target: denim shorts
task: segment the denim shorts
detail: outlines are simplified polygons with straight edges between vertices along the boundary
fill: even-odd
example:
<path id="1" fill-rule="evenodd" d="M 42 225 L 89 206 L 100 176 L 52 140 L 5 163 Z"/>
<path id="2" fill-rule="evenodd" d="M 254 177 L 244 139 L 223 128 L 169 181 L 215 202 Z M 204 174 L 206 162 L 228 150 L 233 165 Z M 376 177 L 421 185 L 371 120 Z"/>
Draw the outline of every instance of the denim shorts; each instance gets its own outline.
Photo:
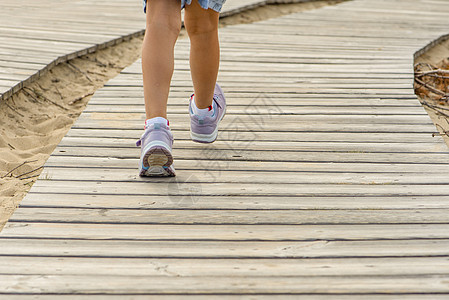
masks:
<path id="1" fill-rule="evenodd" d="M 207 9 L 209 8 L 214 10 L 215 11 L 220 12 L 222 8 L 222 7 L 226 0 L 198 0 L 199 3 L 202 8 Z M 181 9 L 183 9 L 187 3 L 188 6 L 189 5 L 191 4 L 192 0 L 181 0 Z M 144 13 L 145 11 L 146 13 L 146 1 L 148 0 L 143 0 Z"/>

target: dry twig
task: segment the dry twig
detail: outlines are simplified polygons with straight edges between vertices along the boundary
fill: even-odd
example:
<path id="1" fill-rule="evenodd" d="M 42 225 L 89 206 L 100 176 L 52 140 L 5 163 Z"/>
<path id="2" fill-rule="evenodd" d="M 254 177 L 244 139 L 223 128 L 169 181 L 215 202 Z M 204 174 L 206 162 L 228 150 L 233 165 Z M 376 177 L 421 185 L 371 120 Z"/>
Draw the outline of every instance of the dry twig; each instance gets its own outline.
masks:
<path id="1" fill-rule="evenodd" d="M 94 94 L 94 92 L 89 92 L 91 93 L 88 93 L 73 100 L 68 104 L 71 105 L 72 105 L 80 101 L 89 96 L 95 95 Z"/>
<path id="2" fill-rule="evenodd" d="M 38 160 L 35 160 L 31 161 L 26 161 L 22 163 L 8 172 L 8 173 L 2 176 L 1 178 L 4 178 L 11 174 L 12 174 L 12 172 L 16 170 L 22 166 L 28 163 L 36 162 Z"/>
<path id="3" fill-rule="evenodd" d="M 35 175 L 29 176 L 28 177 L 20 178 L 20 180 L 24 180 L 37 177 L 41 175 L 39 174 Z"/>
<path id="4" fill-rule="evenodd" d="M 437 89 L 433 87 L 421 80 L 417 78 L 415 78 L 415 81 L 422 86 L 426 87 L 428 89 L 434 93 L 442 96 L 447 98 L 448 96 L 449 98 L 449 94 L 448 94 Z"/>
<path id="5" fill-rule="evenodd" d="M 87 79 L 92 83 L 93 83 L 93 82 L 89 76 L 88 76 L 86 72 L 83 71 L 74 65 L 70 62 L 67 62 L 68 66 L 72 68 L 73 69 L 74 69 L 80 73 L 82 73 L 86 78 Z"/>
<path id="6" fill-rule="evenodd" d="M 39 167 L 34 169 L 28 172 L 15 176 L 15 178 L 18 178 L 22 180 L 22 179 L 26 179 L 30 177 L 24 178 L 20 178 L 18 177 L 22 177 L 22 176 L 30 174 L 38 170 L 43 168 L 43 166 L 41 166 Z"/>
<path id="7" fill-rule="evenodd" d="M 40 100 L 35 97 L 41 98 L 46 101 L 51 103 L 56 106 L 64 110 L 68 110 L 68 109 L 57 103 L 49 99 L 42 95 L 37 95 L 36 92 L 35 92 L 30 89 L 26 87 L 25 86 L 22 90 L 26 95 L 32 98 L 36 101 L 38 101 Z M 34 95 L 34 96 L 30 94 L 33 93 Z"/>
<path id="8" fill-rule="evenodd" d="M 17 114 L 21 116 L 21 117 L 25 117 L 24 115 L 19 112 L 18 111 L 18 110 L 11 106 L 5 101 L 5 104 L 6 106 Z"/>
<path id="9" fill-rule="evenodd" d="M 417 72 L 414 74 L 418 77 L 420 77 L 430 75 L 439 74 L 437 73 L 445 74 L 449 74 L 449 70 L 436 69 L 436 70 Z"/>
<path id="10" fill-rule="evenodd" d="M 442 109 L 442 108 L 435 105 L 429 103 L 425 101 L 421 101 L 421 104 L 428 107 L 432 109 L 439 114 L 444 116 L 448 118 L 449 118 L 449 114 L 443 112 L 438 109 Z"/>
<path id="11" fill-rule="evenodd" d="M 445 130 L 442 126 L 436 123 L 435 122 L 435 126 L 440 128 L 443 133 L 439 132 L 439 135 L 444 135 L 449 136 L 449 131 Z M 436 134 L 432 134 L 432 137 L 436 136 L 434 135 Z"/>
<path id="12" fill-rule="evenodd" d="M 61 100 L 64 98 L 62 94 L 59 90 L 57 86 L 56 85 L 54 86 L 56 91 L 59 95 Z"/>

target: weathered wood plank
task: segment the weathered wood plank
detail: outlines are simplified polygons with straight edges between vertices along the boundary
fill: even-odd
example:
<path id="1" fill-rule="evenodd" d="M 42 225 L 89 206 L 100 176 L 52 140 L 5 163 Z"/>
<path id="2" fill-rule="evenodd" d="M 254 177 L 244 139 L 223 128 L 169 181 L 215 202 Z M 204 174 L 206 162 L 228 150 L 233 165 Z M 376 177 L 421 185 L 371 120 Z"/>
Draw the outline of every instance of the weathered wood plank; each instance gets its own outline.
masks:
<path id="1" fill-rule="evenodd" d="M 231 149 L 236 152 L 240 150 L 245 150 L 258 151 L 258 149 L 286 151 L 311 152 L 356 153 L 403 153 L 418 152 L 429 154 L 449 154 L 449 151 L 442 147 L 438 147 L 442 143 L 437 139 L 424 145 L 418 142 L 425 141 L 426 135 L 430 135 L 435 132 L 430 132 L 421 134 L 410 132 L 405 133 L 401 136 L 417 136 L 421 135 L 421 139 L 411 142 L 405 142 L 376 141 L 375 137 L 383 134 L 388 136 L 390 133 L 363 133 L 366 137 L 371 135 L 374 137 L 366 140 L 352 141 L 348 139 L 337 140 L 339 136 L 349 135 L 362 136 L 362 134 L 349 132 L 333 133 L 321 132 L 321 139 L 319 134 L 314 134 L 314 132 L 304 132 L 292 134 L 285 132 L 276 133 L 274 132 L 250 132 L 243 134 L 238 133 L 234 136 L 232 131 L 225 132 L 220 136 L 221 140 L 217 141 L 212 145 L 200 145 L 191 141 L 190 134 L 187 130 L 174 132 L 175 137 L 179 142 L 172 149 L 200 149 L 205 151 L 210 150 L 227 149 Z M 108 132 L 102 131 L 103 136 L 76 137 L 70 136 L 66 136 L 59 145 L 61 147 L 86 147 L 109 148 L 135 148 L 135 141 L 141 137 L 143 131 L 129 131 L 121 134 L 127 137 L 117 137 L 112 135 Z M 336 137 L 325 139 L 325 137 L 333 135 Z M 310 140 L 306 137 L 309 136 Z M 322 148 L 319 147 L 323 144 Z"/>
<path id="2" fill-rule="evenodd" d="M 282 162 L 282 170 L 286 172 L 315 172 L 324 173 L 333 172 L 344 173 L 348 172 L 369 173 L 384 173 L 388 174 L 405 173 L 413 173 L 424 172 L 428 168 L 432 171 L 439 173 L 449 172 L 449 164 L 426 164 L 414 163 L 406 164 L 386 163 L 360 162 L 348 164 L 343 162 Z M 106 170 L 114 168 L 125 169 L 133 169 L 137 168 L 139 160 L 137 156 L 132 158 L 96 157 L 64 156 L 52 156 L 46 161 L 46 166 L 57 167 L 80 167 L 97 168 Z M 265 161 L 262 163 L 259 161 L 240 161 L 236 160 L 222 161 L 217 161 L 212 165 L 205 165 L 197 159 L 183 159 L 176 161 L 176 168 L 180 170 L 208 170 L 216 171 L 230 169 L 228 170 L 264 171 L 279 171 L 279 162 L 275 161 Z"/>
<path id="3" fill-rule="evenodd" d="M 345 152 L 316 152 L 287 150 L 281 151 L 276 149 L 270 150 L 258 150 L 252 151 L 245 148 L 241 149 L 235 148 L 231 144 L 224 148 L 212 147 L 195 148 L 191 149 L 187 148 L 182 148 L 182 152 L 174 150 L 173 153 L 174 160 L 196 160 L 206 168 L 213 168 L 213 164 L 220 162 L 233 161 L 254 161 L 263 162 L 268 161 L 291 162 L 301 163 L 302 162 L 338 162 L 351 164 L 352 163 L 381 163 L 404 164 L 418 163 L 421 164 L 448 164 L 449 153 L 429 153 L 425 155 L 418 153 L 376 153 L 351 151 Z M 58 146 L 54 152 L 53 156 L 74 156 L 97 157 L 130 158 L 138 158 L 140 154 L 140 149 L 131 144 L 127 147 L 109 147 L 105 146 L 91 147 L 82 146 L 78 147 L 70 147 Z M 274 158 L 272 151 L 280 151 Z"/>
<path id="4" fill-rule="evenodd" d="M 220 259 L 224 260 L 241 259 L 243 264 L 246 259 L 269 259 L 273 262 L 282 259 L 327 259 L 331 260 L 352 259 L 356 258 L 363 262 L 373 258 L 373 262 L 380 258 L 402 259 L 408 257 L 410 261 L 415 258 L 419 261 L 429 261 L 433 258 L 440 257 L 444 260 L 448 252 L 448 241 L 431 239 L 422 241 L 380 240 L 346 241 L 211 241 L 194 242 L 191 249 L 185 248 L 187 241 L 174 241 L 166 240 L 162 241 L 126 240 L 93 240 L 71 239 L 39 239 L 6 238 L 1 239 L 3 247 L 0 251 L 0 261 L 9 257 L 25 258 L 30 257 L 52 257 L 57 258 L 70 257 L 103 258 L 116 258 L 183 259 Z M 94 268 L 89 272 L 95 272 Z M 358 249 L 357 253 L 353 249 Z M 12 268 L 11 263 L 8 268 Z"/>
<path id="5" fill-rule="evenodd" d="M 317 123 L 324 118 L 326 119 L 328 124 L 418 124 L 423 124 L 427 125 L 431 124 L 428 116 L 420 113 L 415 115 L 378 115 L 372 114 L 360 115 L 314 114 L 297 116 L 291 115 L 277 115 L 275 121 L 271 118 L 265 118 L 258 122 L 263 122 L 264 126 L 254 124 L 254 116 L 240 115 L 228 119 L 229 115 L 223 119 L 223 130 L 231 123 L 237 124 L 242 123 L 250 129 L 257 130 L 276 131 L 295 131 L 295 128 L 304 124 Z M 85 113 L 80 116 L 73 128 L 107 128 L 138 129 L 142 130 L 142 125 L 145 120 L 144 114 L 103 114 L 99 113 L 93 114 Z M 171 128 L 176 129 L 182 128 L 186 129 L 190 121 L 188 114 L 172 114 L 168 112 L 168 119 L 172 121 Z"/>
<path id="6" fill-rule="evenodd" d="M 72 130 L 50 158 L 42 175 L 0 236 L 0 293 L 40 293 L 95 296 L 150 294 L 227 294 L 267 294 L 315 295 L 319 300 L 338 295 L 361 297 L 402 296 L 449 295 L 447 264 L 449 232 L 448 152 L 440 137 L 431 137 L 436 130 L 413 94 L 413 52 L 447 30 L 447 8 L 441 1 L 408 3 L 397 1 L 372 2 L 357 0 L 334 7 L 223 29 L 220 34 L 223 52 L 220 79 L 231 104 L 218 140 L 207 154 L 207 147 L 189 142 L 189 120 L 186 111 L 187 99 L 192 90 L 188 73 L 188 40 L 180 40 L 176 48 L 176 62 L 169 116 L 175 137 L 174 154 L 178 177 L 170 179 L 143 179 L 135 175 L 139 151 L 133 144 L 140 135 L 144 117 L 139 60 L 97 93 Z M 65 36 L 77 44 L 108 36 L 107 32 L 124 33 L 137 23 L 126 2 L 111 6 L 101 0 L 88 9 L 73 10 L 61 18 L 62 3 L 46 21 L 58 28 L 47 39 L 63 42 Z M 37 62 L 19 42 L 30 36 L 30 27 L 38 28 L 37 38 L 46 32 L 35 16 L 29 15 L 8 24 L 15 33 L 22 32 L 25 36 L 20 38 L 0 29 L 0 38 L 7 40 L 5 62 L 11 65 L 3 74 L 14 71 L 14 65 L 29 70 L 11 57 L 11 48 L 28 57 L 24 62 Z M 254 100 L 261 95 L 271 100 L 255 106 Z M 98 29 L 96 33 L 83 36 L 82 31 L 89 27 Z M 9 9 L 20 10 L 21 5 L 9 0 Z M 89 18 L 95 9 L 105 9 L 97 18 Z M 43 8 L 45 1 L 31 4 L 30 9 Z M 36 41 L 36 50 L 45 51 L 42 42 Z M 201 186 L 198 199 L 192 188 Z M 254 0 L 237 5 L 254 5 Z M 78 26 L 62 25 L 72 21 Z M 67 46 L 61 43 L 54 50 Z"/>
<path id="7" fill-rule="evenodd" d="M 268 184 L 272 183 L 305 184 L 400 184 L 449 184 L 449 179 L 446 172 L 395 173 L 394 174 L 376 173 L 326 172 L 328 173 L 298 172 L 293 176 L 288 172 L 279 172 L 266 171 L 250 172 L 247 170 L 206 170 L 190 170 L 181 174 L 177 179 L 178 182 L 201 183 L 206 183 L 212 180 L 223 182 Z M 46 168 L 40 175 L 41 180 L 61 181 L 82 179 L 83 181 L 110 182 L 166 182 L 165 178 L 154 178 L 150 180 L 138 176 L 136 168 L 122 169 L 109 169 L 108 171 L 98 168 L 66 168 Z"/>
<path id="8" fill-rule="evenodd" d="M 274 149 L 280 143 L 286 143 L 286 147 L 296 146 L 293 150 L 301 151 L 338 152 L 380 152 L 399 153 L 404 152 L 427 153 L 434 152 L 447 153 L 447 146 L 441 143 L 440 138 L 435 138 L 425 143 L 421 143 L 410 140 L 378 142 L 374 141 L 355 141 L 347 142 L 342 141 L 304 140 L 293 138 L 291 132 L 256 132 L 251 135 L 247 133 L 241 137 L 241 143 L 237 143 L 234 138 L 228 138 L 225 136 L 220 136 L 220 140 L 214 142 L 214 148 L 222 148 L 231 146 L 236 149 L 242 149 L 250 147 L 250 145 L 262 145 L 270 149 Z M 141 137 L 143 131 L 140 129 L 133 130 L 105 129 L 90 129 L 72 128 L 59 144 L 62 146 L 74 146 L 75 141 L 82 139 L 84 144 L 90 139 L 100 139 L 109 140 L 110 144 L 120 144 L 124 146 L 130 146 Z M 366 132 L 367 134 L 374 133 L 388 133 L 388 130 L 382 130 L 382 126 L 370 126 L 346 125 L 340 129 L 333 132 L 359 133 Z M 183 129 L 173 130 L 177 142 L 175 148 L 195 148 L 199 146 L 195 143 L 192 143 L 190 135 L 187 128 Z M 309 126 L 301 126 L 297 129 L 303 132 L 330 132 L 331 125 L 327 128 L 321 128 L 311 125 Z M 407 125 L 397 125 L 397 133 L 414 133 Z M 423 128 L 423 133 L 427 131 L 428 134 L 437 133 L 431 128 Z M 244 146 L 244 142 L 249 142 Z M 119 142 L 116 140 L 124 140 Z"/>
<path id="9" fill-rule="evenodd" d="M 269 224 L 278 225 L 333 224 L 443 224 L 449 224 L 449 215 L 447 209 L 440 208 L 436 209 L 374 210 L 340 210 L 336 211 L 322 210 L 278 210 L 274 209 L 268 210 L 224 210 L 173 209 L 169 210 L 159 209 L 149 209 L 145 210 L 135 209 L 98 209 L 40 208 L 23 208 L 17 211 L 9 221 L 11 223 L 43 222 L 62 223 L 115 224 L 208 224 L 221 225 L 250 224 L 254 225 Z M 201 195 L 188 195 L 182 199 L 190 196 L 192 202 L 201 201 Z M 174 203 L 179 199 L 170 198 Z"/>
<path id="10" fill-rule="evenodd" d="M 436 133 L 436 127 L 432 124 L 423 124 L 419 125 L 407 124 L 376 124 L 375 126 L 368 124 L 342 124 L 337 127 L 333 124 L 321 124 L 320 123 L 298 124 L 297 128 L 294 132 L 302 132 L 309 133 L 313 132 L 334 133 L 341 132 L 349 134 L 356 133 L 364 133 L 368 134 L 375 133 L 390 133 L 393 131 L 396 133 L 425 133 L 429 134 Z M 119 128 L 103 129 L 85 129 L 81 128 L 82 123 L 80 122 L 78 128 L 72 128 L 63 139 L 69 141 L 76 138 L 98 138 L 121 139 L 139 139 L 144 131 L 140 128 L 121 130 Z M 441 143 L 440 139 L 436 138 L 425 144 L 414 143 L 413 141 L 392 141 L 383 143 L 385 146 L 394 144 L 399 150 L 402 145 L 408 145 L 411 147 L 420 147 L 420 149 L 424 149 L 430 145 L 436 150 Z M 272 142 L 270 141 L 291 141 L 291 133 L 283 131 L 265 131 L 262 139 L 258 141 Z M 191 140 L 190 136 L 187 134 L 190 130 L 189 126 L 181 127 L 184 125 L 191 125 L 183 123 L 175 127 L 170 126 L 172 130 L 176 132 L 177 138 L 180 142 L 186 144 L 185 140 Z M 321 141 L 320 143 L 325 147 L 330 144 L 338 149 L 338 142 L 333 143 Z M 313 141 L 302 141 L 303 145 L 313 144 Z M 374 144 L 365 142 L 357 144 L 362 147 L 366 144 Z M 217 144 L 223 143 L 223 141 L 217 140 Z M 441 151 L 446 151 L 447 148 L 441 148 Z"/>
<path id="11" fill-rule="evenodd" d="M 210 277 L 204 276 L 193 277 L 147 276 L 133 276 L 123 277 L 119 276 L 47 275 L 0 275 L 0 289 L 6 289 L 10 292 L 21 293 L 42 293 L 73 294 L 76 290 L 76 294 L 188 294 L 192 293 L 199 294 L 257 294 L 261 293 L 268 294 L 277 294 L 281 293 L 294 294 L 330 294 L 349 293 L 360 294 L 383 293 L 395 294 L 410 293 L 448 293 L 447 281 L 449 276 L 445 275 L 433 276 L 381 276 L 335 277 L 331 276 L 297 277 L 284 276 L 262 277 L 257 276 L 247 277 L 243 280 L 237 276 L 221 276 L 212 282 Z M 209 281 L 209 285 L 204 284 Z"/>
<path id="12" fill-rule="evenodd" d="M 449 262 L 446 257 L 380 258 L 310 259 L 214 259 L 174 259 L 152 258 L 135 258 L 63 257 L 41 257 L 37 262 L 35 257 L 15 256 L 0 256 L 0 267 L 4 273 L 12 275 L 106 275 L 135 276 L 187 277 L 198 276 L 254 276 L 269 277 L 274 275 L 279 276 L 369 276 L 388 274 L 396 276 L 419 275 L 423 276 L 436 275 L 447 275 L 449 268 Z M 35 272 L 36 268 L 41 272 Z"/>
<path id="13" fill-rule="evenodd" d="M 174 132 L 177 142 L 172 149 L 198 149 L 207 150 L 232 148 L 233 151 L 246 150 L 256 151 L 260 149 L 287 151 L 309 152 L 313 152 L 376 153 L 424 153 L 428 154 L 435 153 L 444 154 L 449 152 L 441 143 L 440 139 L 435 139 L 430 143 L 418 143 L 425 138 L 408 143 L 406 138 L 404 142 L 375 141 L 375 139 L 363 141 L 359 139 L 360 142 L 344 140 L 337 141 L 338 137 L 326 140 L 318 138 L 314 139 L 313 132 L 304 131 L 302 135 L 285 132 L 253 132 L 232 136 L 232 132 L 225 133 L 220 136 L 221 140 L 217 140 L 212 146 L 201 146 L 191 141 L 190 133 L 185 130 Z M 94 130 L 90 129 L 85 131 L 87 135 L 90 131 L 97 132 L 103 136 L 66 136 L 59 145 L 61 147 L 87 147 L 134 148 L 136 140 L 140 138 L 143 132 L 142 130 L 128 131 L 115 135 L 110 133 L 118 132 L 118 130 Z M 383 134 L 388 135 L 388 132 L 383 132 L 375 133 L 368 132 L 363 134 L 366 136 L 372 135 L 375 137 Z M 346 135 L 351 135 L 362 136 L 354 132 L 341 132 L 340 136 Z M 417 132 L 407 132 L 407 134 L 418 136 Z M 337 134 L 331 133 L 323 132 L 323 136 Z M 301 137 L 308 136 L 312 136 L 311 141 Z M 435 132 L 430 131 L 426 135 L 430 135 Z M 424 138 L 426 133 L 422 134 Z"/>
<path id="14" fill-rule="evenodd" d="M 330 84 L 347 83 L 360 84 L 364 83 L 371 84 L 388 84 L 387 86 L 394 84 L 402 84 L 400 85 L 410 84 L 410 75 L 406 74 L 399 76 L 396 74 L 382 74 L 372 73 L 355 75 L 350 73 L 345 74 L 337 73 L 325 73 L 299 72 L 290 74 L 284 71 L 276 72 L 254 74 L 249 71 L 241 70 L 233 72 L 228 70 L 224 70 L 218 74 L 218 80 L 227 84 L 242 82 L 251 83 L 251 78 L 257 79 L 257 83 L 264 82 L 278 84 L 288 82 L 300 84 L 309 83 L 323 83 Z M 133 70 L 127 69 L 127 71 L 122 72 L 120 77 L 111 79 L 106 86 L 112 86 L 116 84 L 137 85 L 142 82 L 142 73 Z M 181 70 L 173 75 L 172 82 L 175 86 L 184 85 L 189 87 L 193 85 L 184 76 L 191 71 Z M 237 52 L 229 48 L 230 55 L 243 55 L 241 51 Z M 331 57 L 327 60 L 337 60 L 342 58 L 335 57 Z M 237 80 L 236 76 L 240 76 L 238 77 L 243 80 Z M 372 61 L 373 57 L 366 59 Z M 250 53 L 245 54 L 250 56 Z"/>
<path id="15" fill-rule="evenodd" d="M 284 115 L 284 114 L 300 116 L 306 114 L 345 114 L 350 115 L 354 114 L 359 115 L 363 114 L 370 115 L 372 114 L 377 115 L 415 115 L 420 113 L 416 106 L 414 107 L 375 107 L 371 106 L 361 107 L 353 106 L 349 107 L 327 106 L 320 107 L 314 106 L 298 106 L 294 105 L 281 107 L 274 104 L 274 105 L 253 106 L 249 104 L 245 107 L 235 107 L 231 106 L 227 107 L 227 116 L 244 115 L 248 114 L 254 116 L 265 115 L 269 115 L 273 118 L 278 115 Z M 90 114 L 100 113 L 104 114 L 111 113 L 134 114 L 143 114 L 145 111 L 143 106 L 139 106 L 125 105 L 112 107 L 108 105 L 102 105 L 100 106 L 91 106 L 86 109 L 86 113 L 92 113 Z M 170 107 L 170 114 L 186 114 L 187 107 L 185 106 L 176 106 Z M 425 110 L 421 113 L 424 114 Z"/>
<path id="16" fill-rule="evenodd" d="M 335 225 L 229 225 L 220 225 L 164 224 L 160 225 L 154 224 L 141 224 L 137 225 L 123 224 L 81 224 L 59 223 L 23 223 L 16 222 L 5 225 L 0 239 L 9 238 L 86 239 L 98 239 L 106 245 L 107 241 L 112 239 L 123 240 L 135 240 L 139 242 L 146 240 L 163 240 L 154 248 L 161 249 L 166 248 L 162 253 L 171 247 L 167 240 L 185 241 L 179 248 L 183 251 L 198 253 L 195 247 L 202 247 L 204 241 L 230 240 L 235 241 L 307 241 L 324 240 L 328 241 L 341 240 L 404 240 L 408 243 L 413 240 L 432 239 L 449 239 L 449 224 L 395 224 Z M 245 244 L 237 243 L 249 251 Z M 90 251 L 97 251 L 95 247 L 89 247 Z M 215 251 L 209 251 L 209 255 L 216 255 Z M 237 250 L 232 255 L 242 255 Z M 125 251 L 130 251 L 134 247 L 127 247 Z M 405 247 L 399 249 L 404 252 Z"/>
<path id="17" fill-rule="evenodd" d="M 303 196 L 311 196 L 319 194 L 326 196 L 348 196 L 352 195 L 355 197 L 364 196 L 391 196 L 438 195 L 447 196 L 449 193 L 449 189 L 447 185 L 429 184 L 420 185 L 412 184 L 353 184 L 349 185 L 344 183 L 338 184 L 289 184 L 285 183 L 279 184 L 272 183 L 268 184 L 247 183 L 209 182 L 200 184 L 200 191 L 190 191 L 188 185 L 180 187 L 176 179 L 166 179 L 165 182 L 132 182 L 114 182 L 109 184 L 93 181 L 62 181 L 42 180 L 34 184 L 33 188 L 34 192 L 71 193 L 83 193 L 107 195 L 110 194 L 133 195 L 170 195 L 175 198 L 198 193 L 200 195 L 212 195 L 228 197 L 246 195 L 274 195 L 285 196 L 289 195 L 298 197 Z"/>
<path id="18" fill-rule="evenodd" d="M 113 295 L 62 295 L 39 295 L 35 294 L 31 295 L 20 295 L 20 296 L 8 294 L 5 299 L 12 300 L 16 300 L 31 299 L 35 300 L 48 299 L 56 299 L 69 300 L 78 299 L 113 300 L 117 299 L 124 300 L 138 300 L 159 299 L 168 300 L 179 299 L 181 295 Z M 299 295 L 289 295 L 285 294 L 271 295 L 254 294 L 250 295 L 228 295 L 227 293 L 226 298 L 231 299 L 297 299 Z M 401 294 L 399 298 L 407 300 L 425 300 L 430 299 L 435 300 L 446 299 L 448 295 L 442 294 L 424 294 Z M 360 299 L 360 295 L 341 294 L 339 295 L 312 295 L 308 294 L 307 298 L 312 300 L 323 299 L 342 300 L 351 299 Z M 182 299 L 209 299 L 214 300 L 223 298 L 223 295 L 200 295 L 197 294 L 193 295 L 182 295 Z M 394 294 L 386 295 L 378 295 L 370 294 L 369 297 L 374 300 L 388 300 L 395 299 L 399 296 Z M 0 299 L 3 299 L 1 294 Z"/>
<path id="19" fill-rule="evenodd" d="M 280 209 L 292 209 L 301 210 L 316 209 L 329 210 L 352 209 L 371 210 L 394 209 L 411 209 L 440 208 L 449 209 L 449 196 L 431 196 L 427 195 L 421 196 L 361 196 L 357 197 L 349 196 L 328 196 L 318 195 L 297 197 L 281 196 L 242 196 L 229 197 L 222 201 L 220 196 L 212 196 L 202 195 L 199 202 L 187 197 L 180 201 L 174 201 L 166 195 L 148 197 L 147 195 L 124 195 L 110 194 L 106 197 L 91 194 L 45 193 L 38 193 L 32 192 L 26 195 L 26 200 L 22 202 L 21 207 L 43 207 L 64 208 L 131 209 L 167 209 L 190 208 L 194 205 L 194 209 L 257 209 L 261 210 Z"/>
<path id="20" fill-rule="evenodd" d="M 328 99 L 333 99 L 338 98 L 341 100 L 347 99 L 351 101 L 357 100 L 359 104 L 363 104 L 363 100 L 377 99 L 384 100 L 397 100 L 397 105 L 400 105 L 401 101 L 408 100 L 412 100 L 417 101 L 416 96 L 410 94 L 406 95 L 390 94 L 375 95 L 349 94 L 343 94 L 338 92 L 334 93 L 321 93 L 318 91 L 307 93 L 275 93 L 265 92 L 261 93 L 256 91 L 240 91 L 226 90 L 227 99 L 233 100 L 231 99 L 246 99 L 244 103 L 252 103 L 253 106 L 258 99 L 266 99 L 278 101 L 282 101 L 289 100 L 290 104 L 299 105 L 301 104 L 300 99 L 311 99 L 317 101 L 325 101 Z M 124 105 L 131 98 L 138 99 L 139 103 L 142 103 L 143 99 L 143 90 L 136 88 L 124 91 L 117 88 L 111 88 L 108 90 L 98 90 L 95 94 L 93 99 L 105 97 L 104 103 L 108 103 L 106 99 L 114 98 L 118 100 L 122 99 Z M 169 99 L 181 99 L 179 103 L 181 105 L 188 105 L 188 100 L 194 88 L 171 89 Z M 167 103 L 171 106 L 171 100 Z M 265 105 L 261 100 L 260 104 Z"/>

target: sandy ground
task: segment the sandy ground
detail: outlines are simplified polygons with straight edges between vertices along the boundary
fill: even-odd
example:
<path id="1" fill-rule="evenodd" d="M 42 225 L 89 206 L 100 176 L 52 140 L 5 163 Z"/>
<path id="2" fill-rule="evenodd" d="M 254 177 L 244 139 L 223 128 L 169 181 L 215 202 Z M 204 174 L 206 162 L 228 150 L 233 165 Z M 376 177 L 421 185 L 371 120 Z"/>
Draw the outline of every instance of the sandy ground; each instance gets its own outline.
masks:
<path id="1" fill-rule="evenodd" d="M 93 92 L 104 85 L 107 80 L 114 77 L 125 67 L 131 64 L 139 57 L 142 39 L 137 37 L 131 41 L 84 56 L 56 66 L 43 76 L 26 88 L 4 101 L 0 102 L 0 230 L 4 224 L 40 174 L 42 166 L 85 107 Z"/>
<path id="2" fill-rule="evenodd" d="M 125 67 L 129 65 L 140 57 L 142 38 L 135 38 L 130 41 L 81 57 L 59 65 L 55 67 L 28 87 L 0 103 L 0 230 L 41 173 L 41 168 L 55 148 L 84 109 L 92 94 L 109 80 L 114 77 Z M 287 14 L 318 8 L 343 2 L 339 0 L 327 0 L 293 4 L 269 5 L 244 12 L 224 18 L 220 21 L 221 27 L 245 23 L 249 23 L 281 16 Z M 181 38 L 186 37 L 186 33 L 182 30 Z"/>

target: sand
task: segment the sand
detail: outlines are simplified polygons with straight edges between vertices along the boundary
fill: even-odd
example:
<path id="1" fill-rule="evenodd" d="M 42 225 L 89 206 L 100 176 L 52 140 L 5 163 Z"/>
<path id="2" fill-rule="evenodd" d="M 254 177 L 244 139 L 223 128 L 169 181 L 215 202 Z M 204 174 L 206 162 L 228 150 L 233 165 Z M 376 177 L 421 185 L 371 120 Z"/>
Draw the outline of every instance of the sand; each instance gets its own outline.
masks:
<path id="1" fill-rule="evenodd" d="M 109 79 L 114 77 L 124 68 L 138 59 L 143 38 L 135 38 L 130 41 L 58 65 L 29 86 L 0 103 L 0 230 L 40 174 L 42 166 L 85 107 L 93 92 L 104 85 Z"/>
<path id="2" fill-rule="evenodd" d="M 142 36 L 131 40 L 58 65 L 29 86 L 6 100 L 0 103 L 0 230 L 41 173 L 42 167 L 48 158 L 82 112 L 94 92 L 101 87 L 110 79 L 116 76 L 122 69 L 131 64 L 139 58 L 141 51 Z M 269 5 L 250 10 L 221 19 L 220 26 L 222 27 L 245 23 L 251 23 L 292 13 L 318 8 L 343 2 L 342 0 L 328 0 L 291 4 Z M 183 30 L 179 38 L 185 38 L 187 33 Z"/>

